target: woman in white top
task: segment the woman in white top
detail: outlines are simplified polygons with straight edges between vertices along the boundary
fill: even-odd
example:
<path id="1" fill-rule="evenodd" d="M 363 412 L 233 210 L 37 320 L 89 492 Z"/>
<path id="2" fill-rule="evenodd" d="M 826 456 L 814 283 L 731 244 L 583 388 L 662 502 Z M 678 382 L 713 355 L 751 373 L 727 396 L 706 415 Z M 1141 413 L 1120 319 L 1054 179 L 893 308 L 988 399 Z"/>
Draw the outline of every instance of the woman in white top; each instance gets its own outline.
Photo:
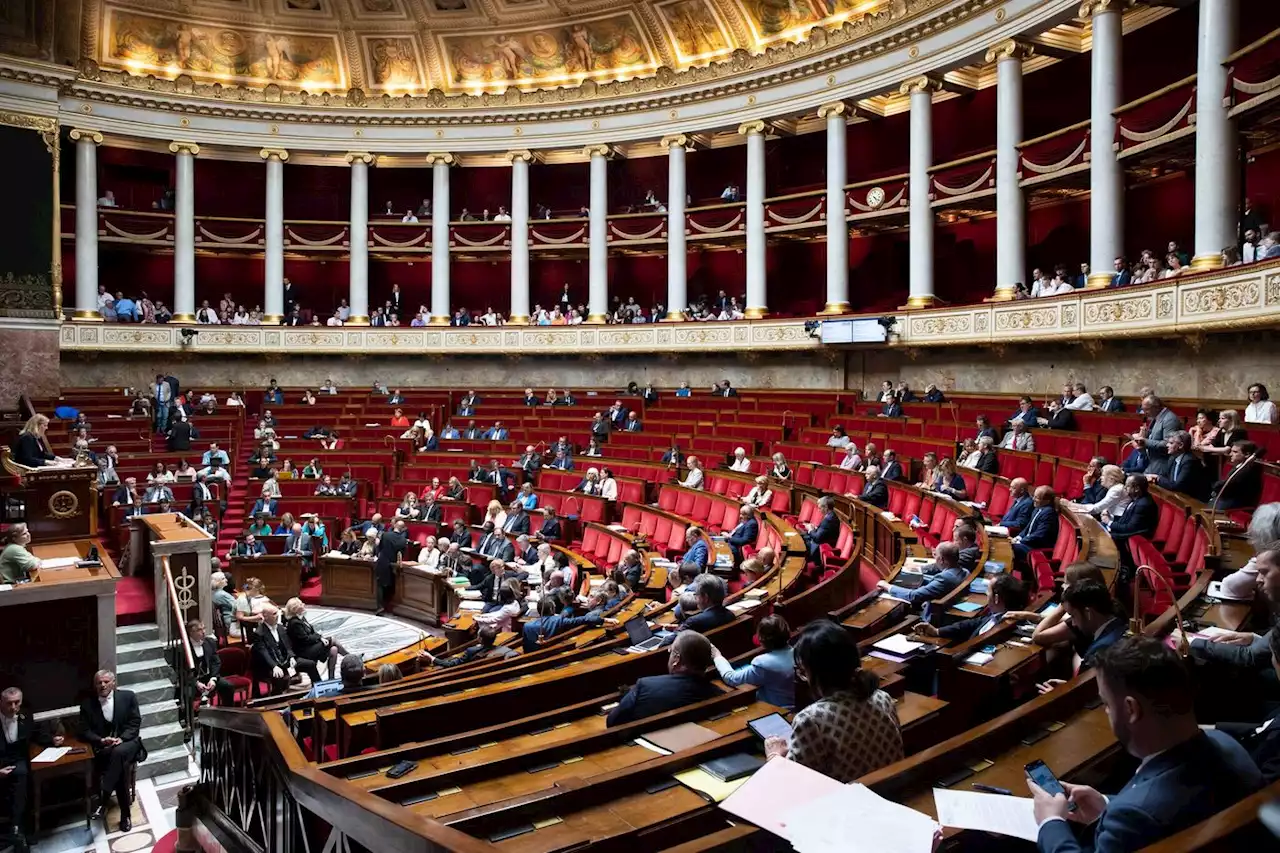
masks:
<path id="1" fill-rule="evenodd" d="M 613 501 L 617 501 L 618 487 L 611 469 L 602 467 L 600 483 L 600 495 L 607 500 Z"/>
<path id="2" fill-rule="evenodd" d="M 523 596 L 517 581 L 509 580 L 500 587 L 498 601 L 501 607 L 487 613 L 474 613 L 474 621 L 481 625 L 493 623 L 499 632 L 511 632 L 513 619 L 521 613 L 523 606 L 522 600 Z"/>
<path id="3" fill-rule="evenodd" d="M 244 306 L 239 306 L 231 319 L 231 324 L 238 325 L 249 325 L 251 318 L 249 312 L 245 310 Z"/>
<path id="4" fill-rule="evenodd" d="M 244 407 L 244 402 L 239 392 L 233 391 L 227 399 L 225 405 L 231 407 Z"/>
<path id="5" fill-rule="evenodd" d="M 1270 399 L 1265 385 L 1256 382 L 1248 388 L 1249 402 L 1245 409 L 1244 422 L 1249 423 L 1275 424 L 1280 423 L 1276 406 Z"/>
<path id="6" fill-rule="evenodd" d="M 772 498 L 772 492 L 768 485 L 768 479 L 763 476 L 759 476 L 755 479 L 753 488 L 743 497 L 743 503 L 749 505 L 760 508 L 766 508 L 771 504 Z"/>
<path id="7" fill-rule="evenodd" d="M 741 473 L 749 472 L 751 467 L 751 461 L 746 454 L 745 448 L 741 447 L 737 447 L 734 451 L 734 458 L 732 462 L 729 466 L 730 470 Z"/>
<path id="8" fill-rule="evenodd" d="M 976 440 L 967 437 L 963 442 L 963 451 L 957 464 L 962 467 L 975 468 L 981 457 L 981 450 L 978 448 Z"/>
<path id="9" fill-rule="evenodd" d="M 262 621 L 261 613 L 264 608 L 270 605 L 270 600 L 265 596 L 262 582 L 254 576 L 246 579 L 242 592 L 236 598 L 236 618 L 228 628 L 232 636 L 237 637 L 242 636 L 242 623 L 256 623 Z"/>
<path id="10" fill-rule="evenodd" d="M 688 473 L 685 479 L 678 484 L 684 487 L 692 489 L 702 490 L 703 486 L 704 473 L 700 461 L 695 456 L 689 456 L 686 460 L 686 464 L 688 469 Z"/>
<path id="11" fill-rule="evenodd" d="M 845 447 L 846 453 L 839 463 L 839 467 L 843 470 L 859 470 L 862 465 L 862 460 L 857 445 L 851 441 Z"/>
<path id="12" fill-rule="evenodd" d="M 1125 490 L 1125 476 L 1123 470 L 1118 466 L 1111 464 L 1103 466 L 1100 477 L 1102 484 L 1107 487 L 1107 491 L 1102 500 L 1092 504 L 1073 504 L 1072 508 L 1079 512 L 1088 513 L 1097 517 L 1105 513 L 1115 516 L 1121 514 L 1130 502 Z"/>
<path id="13" fill-rule="evenodd" d="M 507 514 L 501 503 L 496 500 L 492 500 L 487 506 L 485 521 L 492 521 L 495 530 L 502 530 L 507 518 Z"/>
<path id="14" fill-rule="evenodd" d="M 438 565 L 440 553 L 437 547 L 436 537 L 427 535 L 423 541 L 417 560 L 418 565 L 428 569 L 435 569 Z"/>

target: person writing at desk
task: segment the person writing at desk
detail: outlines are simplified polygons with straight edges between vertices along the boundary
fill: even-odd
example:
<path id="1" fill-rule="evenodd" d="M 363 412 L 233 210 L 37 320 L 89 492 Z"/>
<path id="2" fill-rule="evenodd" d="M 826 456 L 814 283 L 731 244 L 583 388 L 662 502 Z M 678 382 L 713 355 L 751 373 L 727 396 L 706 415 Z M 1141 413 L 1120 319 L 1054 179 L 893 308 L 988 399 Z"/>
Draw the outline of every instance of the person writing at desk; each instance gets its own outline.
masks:
<path id="1" fill-rule="evenodd" d="M 32 536 L 26 523 L 14 523 L 5 534 L 5 546 L 0 555 L 0 579 L 9 584 L 30 580 L 31 573 L 41 568 L 41 561 L 26 550 Z"/>
<path id="2" fill-rule="evenodd" d="M 133 765 L 147 757 L 147 751 L 140 737 L 141 719 L 138 701 L 134 693 L 127 690 L 117 690 L 114 672 L 100 669 L 94 676 L 95 695 L 84 702 L 80 708 L 81 738 L 93 748 L 95 770 L 100 783 L 98 804 L 93 813 L 93 820 L 104 819 L 111 794 L 115 791 L 120 812 L 119 830 L 123 832 L 131 831 L 130 770 Z"/>
<path id="3" fill-rule="evenodd" d="M 23 834 L 29 779 L 29 758 L 31 745 L 60 747 L 65 742 L 62 736 L 50 736 L 45 728 L 34 723 L 30 717 L 21 713 L 23 694 L 19 688 L 10 687 L 0 692 L 0 802 L 5 805 L 12 827 L 9 839 L 15 853 L 24 853 L 29 849 Z"/>
<path id="4" fill-rule="evenodd" d="M 1193 711 L 1195 692 L 1191 675 L 1179 655 L 1155 638 L 1138 636 L 1124 639 L 1098 655 L 1098 691 L 1117 741 L 1142 763 L 1122 790 L 1109 798 L 1089 786 L 1063 783 L 1066 794 L 1051 795 L 1028 780 L 1039 830 L 1037 842 L 1040 853 L 1117 853 L 1142 849 L 1213 816 L 1257 791 L 1263 782 L 1257 767 L 1240 745 L 1223 733 L 1200 730 Z M 1090 840 L 1078 842 L 1071 823 L 1094 826 Z"/>
<path id="5" fill-rule="evenodd" d="M 50 420 L 46 415 L 37 414 L 28 419 L 19 434 L 13 453 L 14 462 L 27 467 L 41 467 L 62 461 L 47 449 L 46 433 Z"/>
<path id="6" fill-rule="evenodd" d="M 1098 655 L 1124 637 L 1127 630 L 1127 621 L 1118 616 L 1119 609 L 1104 583 L 1088 578 L 1064 590 L 1061 608 L 1070 619 L 1071 642 L 1079 661 L 1074 668 L 1073 675 L 1091 669 L 1095 664 Z M 1039 692 L 1043 694 L 1065 683 L 1065 679 L 1051 678 L 1037 685 Z"/>

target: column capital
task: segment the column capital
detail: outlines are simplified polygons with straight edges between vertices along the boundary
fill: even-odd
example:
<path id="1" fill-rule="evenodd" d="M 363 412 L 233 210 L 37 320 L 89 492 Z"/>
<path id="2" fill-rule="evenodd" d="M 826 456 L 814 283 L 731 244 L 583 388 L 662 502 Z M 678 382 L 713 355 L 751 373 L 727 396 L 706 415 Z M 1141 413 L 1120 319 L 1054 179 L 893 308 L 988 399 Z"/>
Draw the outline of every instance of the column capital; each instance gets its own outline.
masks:
<path id="1" fill-rule="evenodd" d="M 765 124 L 763 120 L 756 120 L 742 123 L 738 128 L 737 132 L 741 135 L 763 134 L 765 130 Z"/>
<path id="2" fill-rule="evenodd" d="M 425 155 L 425 162 L 432 167 L 438 163 L 443 163 L 446 165 L 453 165 L 457 161 L 452 153 L 444 152 L 432 152 Z"/>
<path id="3" fill-rule="evenodd" d="M 532 151 L 526 149 L 507 151 L 503 157 L 508 161 L 514 164 L 517 160 L 526 163 L 530 163 L 536 158 Z"/>
<path id="4" fill-rule="evenodd" d="M 194 156 L 200 154 L 200 148 L 198 144 L 190 142 L 173 141 L 168 146 L 171 153 L 178 154 L 186 153 Z"/>
<path id="5" fill-rule="evenodd" d="M 350 165 L 358 161 L 366 165 L 370 165 L 374 164 L 376 158 L 373 154 L 365 152 L 350 152 L 345 155 L 345 161 Z"/>
<path id="6" fill-rule="evenodd" d="M 848 103 L 841 101 L 837 101 L 821 105 L 818 109 L 817 114 L 820 119 L 826 119 L 833 116 L 853 116 L 854 110 Z"/>
<path id="7" fill-rule="evenodd" d="M 902 83 L 899 88 L 899 94 L 908 95 L 918 93 L 927 93 L 931 95 L 942 90 L 941 82 L 927 75 L 922 75 L 907 80 Z"/>
<path id="8" fill-rule="evenodd" d="M 1024 61 L 1035 54 L 1034 45 L 1015 39 L 1008 39 L 993 46 L 985 53 L 985 61 L 989 63 L 1007 60 L 1013 60 Z"/>
<path id="9" fill-rule="evenodd" d="M 72 128 L 69 133 L 69 138 L 73 141 L 78 141 L 82 139 L 86 139 L 90 140 L 96 144 L 102 144 L 104 138 L 102 133 L 96 130 L 81 128 Z"/>
<path id="10" fill-rule="evenodd" d="M 691 142 L 690 136 L 682 133 L 670 134 L 662 137 L 659 144 L 663 149 L 669 149 L 673 146 L 677 146 L 683 148 L 688 148 Z"/>
<path id="11" fill-rule="evenodd" d="M 287 162 L 290 155 L 288 151 L 284 149 L 264 148 L 260 152 L 260 157 L 265 160 L 269 160 L 275 158 L 283 162 Z"/>
<path id="12" fill-rule="evenodd" d="M 606 144 L 595 144 L 585 146 L 582 151 L 583 155 L 589 158 L 597 156 L 608 158 L 612 153 L 612 147 Z"/>
<path id="13" fill-rule="evenodd" d="M 1087 18 L 1110 12 L 1122 12 L 1134 5 L 1134 0 L 1083 0 L 1078 11 L 1078 17 Z"/>

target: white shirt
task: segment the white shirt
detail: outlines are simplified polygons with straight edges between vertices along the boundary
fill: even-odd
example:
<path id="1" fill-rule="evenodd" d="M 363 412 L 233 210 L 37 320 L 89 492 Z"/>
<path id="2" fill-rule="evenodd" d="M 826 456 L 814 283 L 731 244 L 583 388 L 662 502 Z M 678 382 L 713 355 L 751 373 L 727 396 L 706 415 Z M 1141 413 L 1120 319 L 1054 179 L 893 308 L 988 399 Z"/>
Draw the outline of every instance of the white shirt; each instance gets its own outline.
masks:
<path id="1" fill-rule="evenodd" d="M 511 215 L 504 213 L 499 213 L 494 216 L 493 221 L 498 222 L 508 222 L 512 221 Z"/>
<path id="2" fill-rule="evenodd" d="M 860 468 L 862 463 L 861 457 L 856 449 L 852 453 L 848 453 L 840 460 L 839 467 L 843 470 L 856 470 Z"/>
<path id="3" fill-rule="evenodd" d="M 1075 289 L 1073 285 L 1068 281 L 1064 280 L 1054 287 L 1052 288 L 1051 295 L 1061 295 L 1073 293 Z"/>
<path id="4" fill-rule="evenodd" d="M 327 326 L 335 327 L 344 325 L 344 321 L 337 316 L 331 316 L 327 321 Z"/>
<path id="5" fill-rule="evenodd" d="M 14 743 L 17 739 L 17 733 L 18 721 L 17 716 L 9 717 L 0 715 L 0 726 L 3 730 L 5 740 L 9 743 Z"/>
<path id="6" fill-rule="evenodd" d="M 685 488 L 696 489 L 702 489 L 703 485 L 703 479 L 704 475 L 702 469 L 690 469 L 685 480 L 679 484 Z"/>
<path id="7" fill-rule="evenodd" d="M 427 568 L 432 569 L 436 568 L 439 562 L 440 554 L 439 550 L 433 546 L 430 548 L 423 548 L 418 557 L 418 564 Z"/>
<path id="8" fill-rule="evenodd" d="M 605 478 L 600 483 L 600 495 L 607 500 L 617 500 L 617 482 L 612 478 Z"/>
<path id="9" fill-rule="evenodd" d="M 1249 403 L 1245 409 L 1244 422 L 1249 423 L 1277 424 L 1277 408 L 1271 400 L 1263 400 Z"/>
<path id="10" fill-rule="evenodd" d="M 338 309 L 338 316 L 344 323 L 350 318 L 350 310 L 349 306 L 340 306 Z"/>
<path id="11" fill-rule="evenodd" d="M 740 459 L 736 458 L 731 464 L 729 469 L 736 472 L 750 472 L 751 462 L 750 457 L 744 456 Z"/>
<path id="12" fill-rule="evenodd" d="M 243 407 L 243 401 L 236 397 L 228 397 L 225 403 L 226 406 Z"/>
<path id="13" fill-rule="evenodd" d="M 100 704 L 105 721 L 109 723 L 114 723 L 115 700 L 114 702 L 115 691 L 113 690 L 105 699 L 99 698 Z"/>
<path id="14" fill-rule="evenodd" d="M 197 322 L 204 324 L 219 324 L 220 321 L 215 310 L 211 308 L 202 308 L 197 313 Z"/>
<path id="15" fill-rule="evenodd" d="M 1065 405 L 1065 408 L 1072 410 L 1087 411 L 1092 411 L 1095 407 L 1095 402 L 1091 395 L 1087 393 L 1083 393 Z"/>
<path id="16" fill-rule="evenodd" d="M 744 503 L 759 507 L 766 507 L 771 503 L 772 497 L 771 489 L 767 487 L 754 486 L 743 498 Z"/>
<path id="17" fill-rule="evenodd" d="M 402 223 L 417 223 L 418 221 L 417 217 L 412 214 L 407 214 L 401 219 Z"/>
<path id="18" fill-rule="evenodd" d="M 231 324 L 236 325 L 245 325 L 250 323 L 250 315 L 247 313 L 235 313 L 231 319 Z"/>

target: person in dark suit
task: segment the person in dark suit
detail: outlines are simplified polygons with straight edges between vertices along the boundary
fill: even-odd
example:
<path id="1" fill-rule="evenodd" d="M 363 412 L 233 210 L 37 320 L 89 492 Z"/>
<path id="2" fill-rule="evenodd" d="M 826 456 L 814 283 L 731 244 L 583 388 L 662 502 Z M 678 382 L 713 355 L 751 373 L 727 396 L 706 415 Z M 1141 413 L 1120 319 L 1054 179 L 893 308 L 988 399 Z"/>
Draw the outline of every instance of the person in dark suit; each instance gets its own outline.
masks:
<path id="1" fill-rule="evenodd" d="M 729 534 L 727 540 L 733 555 L 735 566 L 743 561 L 743 546 L 754 545 L 758 537 L 759 531 L 759 524 L 755 516 L 756 512 L 754 507 L 750 505 L 743 505 L 739 511 L 739 522 Z"/>
<path id="2" fill-rule="evenodd" d="M 627 586 L 633 593 L 639 589 L 644 569 L 644 564 L 639 552 L 634 549 L 628 549 L 620 556 L 615 572 L 621 575 Z"/>
<path id="3" fill-rule="evenodd" d="M 26 803 L 30 774 L 29 758 L 31 745 L 46 746 L 62 746 L 64 738 L 50 734 L 46 728 L 34 722 L 29 715 L 21 713 L 23 695 L 20 689 L 12 686 L 0 692 L 0 803 L 4 803 L 12 828 L 9 838 L 15 853 L 25 853 L 28 849 L 23 830 L 26 814 Z"/>
<path id="4" fill-rule="evenodd" d="M 1025 585 L 1014 575 L 1006 573 L 996 577 L 987 584 L 987 604 L 982 613 L 974 617 L 963 619 L 939 628 L 925 622 L 917 623 L 914 630 L 923 635 L 962 642 L 978 637 L 999 625 L 1007 612 L 1026 610 L 1029 598 Z"/>
<path id="5" fill-rule="evenodd" d="M 523 482 L 533 482 L 542 466 L 542 455 L 538 453 L 533 445 L 527 445 L 523 454 L 514 462 L 515 466 L 521 470 L 523 477 Z"/>
<path id="6" fill-rule="evenodd" d="M 1154 501 L 1149 495 L 1149 482 L 1143 475 L 1133 474 L 1126 479 L 1125 490 L 1129 503 L 1122 514 L 1111 519 L 1107 528 L 1120 554 L 1120 569 L 1116 580 L 1118 586 L 1127 586 L 1132 580 L 1135 567 L 1127 542 L 1135 534 L 1149 539 L 1155 533 L 1159 518 L 1159 511 Z"/>
<path id="7" fill-rule="evenodd" d="M 1010 423 L 1021 420 L 1026 428 L 1035 427 L 1037 424 L 1037 411 L 1031 397 L 1023 395 L 1019 402 L 1019 408 L 1009 419 Z"/>
<path id="8" fill-rule="evenodd" d="M 1128 627 L 1127 620 L 1122 617 L 1120 609 L 1104 582 L 1096 578 L 1088 577 L 1065 587 L 1062 596 L 1063 614 L 1070 619 L 1071 642 L 1080 664 L 1075 674 L 1094 668 L 1098 655 L 1125 637 Z M 1040 693 L 1046 693 L 1065 683 L 1064 679 L 1050 678 L 1036 686 Z"/>
<path id="9" fill-rule="evenodd" d="M 221 664 L 217 652 L 217 642 L 215 638 L 207 635 L 205 626 L 199 619 L 192 619 L 187 622 L 187 630 L 195 664 L 194 695 L 187 698 L 191 701 L 198 701 L 202 704 L 208 704 L 210 695 L 216 693 L 220 705 L 227 706 L 233 704 L 234 694 L 233 688 L 221 679 Z"/>
<path id="10" fill-rule="evenodd" d="M 705 672 L 714 663 L 711 643 L 698 632 L 690 630 L 680 632 L 670 647 L 668 661 L 668 674 L 664 675 L 640 678 L 608 715 L 605 722 L 608 727 L 619 726 L 716 696 L 720 691 L 706 677 Z"/>
<path id="11" fill-rule="evenodd" d="M 820 547 L 824 544 L 834 547 L 838 543 L 839 535 L 839 520 L 834 509 L 834 500 L 829 496 L 825 495 L 818 500 L 818 507 L 823 516 L 817 525 L 810 526 L 805 530 L 801 530 L 801 536 L 806 548 L 808 561 L 820 567 L 823 565 Z"/>
<path id="12" fill-rule="evenodd" d="M 393 524 L 391 529 L 386 531 L 381 535 L 377 548 L 375 566 L 375 574 L 377 585 L 377 597 L 375 615 L 383 615 L 386 603 L 394 592 L 396 568 L 408 546 L 407 525 L 403 519 L 397 519 Z"/>
<path id="13" fill-rule="evenodd" d="M 130 770 L 136 762 L 145 760 L 148 751 L 140 737 L 141 719 L 139 704 L 133 691 L 117 690 L 115 674 L 107 670 L 101 670 L 94 675 L 95 695 L 82 703 L 80 710 L 81 739 L 90 745 L 94 754 L 95 771 L 99 780 L 99 801 L 93 813 L 93 819 L 104 819 L 111 793 L 115 792 L 120 812 L 120 831 L 126 832 L 132 829 L 130 813 Z"/>
<path id="14" fill-rule="evenodd" d="M 453 522 L 453 528 L 448 538 L 451 543 L 456 544 L 462 547 L 470 547 L 472 542 L 470 530 L 468 529 L 465 521 L 459 518 Z"/>
<path id="15" fill-rule="evenodd" d="M 567 616 L 561 613 L 557 602 L 554 596 L 544 594 L 538 605 L 538 617 L 525 623 L 522 629 L 522 647 L 525 653 L 537 651 L 539 643 L 580 625 L 598 626 L 604 621 L 600 613 L 590 613 L 580 616 Z"/>
<path id="16" fill-rule="evenodd" d="M 510 503 L 507 517 L 503 525 L 503 532 L 515 534 L 528 534 L 530 530 L 530 517 L 523 504 L 518 500 Z"/>
<path id="17" fill-rule="evenodd" d="M 1102 412 L 1115 413 L 1125 412 L 1125 407 L 1122 401 L 1114 395 L 1113 389 L 1109 386 L 1103 386 L 1100 390 L 1099 394 L 1100 398 L 1099 404 L 1099 408 Z"/>
<path id="18" fill-rule="evenodd" d="M 930 383 L 926 387 L 926 392 L 924 398 L 924 402 L 931 403 L 940 403 L 945 402 L 945 396 L 935 384 Z"/>
<path id="19" fill-rule="evenodd" d="M 725 379 L 714 388 L 712 393 L 714 396 L 727 398 L 739 396 L 737 390 L 731 387 L 729 380 Z"/>
<path id="20" fill-rule="evenodd" d="M 437 503 L 433 494 L 427 493 L 419 507 L 419 517 L 421 521 L 439 524 L 442 522 L 442 509 L 441 504 Z"/>
<path id="21" fill-rule="evenodd" d="M 1211 817 L 1261 788 L 1262 775 L 1243 747 L 1224 733 L 1200 730 L 1194 714 L 1195 691 L 1189 671 L 1179 655 L 1155 638 L 1138 636 L 1119 641 L 1098 655 L 1098 689 L 1115 735 L 1125 749 L 1142 763 L 1123 789 L 1109 798 L 1088 786 L 1063 783 L 1066 794 L 1051 795 L 1028 780 L 1034 803 L 1034 816 L 1039 826 L 1037 843 L 1040 853 L 1060 853 L 1128 851 L 1144 848 Z M 1091 842 L 1079 842 L 1071 824 L 1093 825 Z"/>
<path id="22" fill-rule="evenodd" d="M 1261 772 L 1263 783 L 1268 785 L 1280 779 L 1280 707 L 1271 716 L 1260 724 L 1228 722 L 1218 722 L 1212 728 L 1233 738 L 1245 748 Z M 1273 669 L 1280 677 L 1280 632 L 1273 631 L 1269 633 L 1268 644 Z"/>
<path id="23" fill-rule="evenodd" d="M 664 454 L 661 460 L 663 464 L 673 467 L 677 467 L 683 464 L 684 455 L 677 445 L 672 445 Z"/>
<path id="24" fill-rule="evenodd" d="M 336 678 L 340 659 L 348 653 L 341 644 L 319 633 L 305 616 L 306 605 L 298 598 L 291 598 L 285 605 L 284 614 L 286 632 L 293 652 L 300 664 L 305 664 L 299 667 L 302 671 L 313 670 L 312 680 L 317 682 L 320 678 L 318 671 L 320 664 L 327 661 L 329 673 L 328 677 L 330 681 Z M 315 667 L 307 667 L 304 662 L 311 662 Z"/>
<path id="25" fill-rule="evenodd" d="M 1073 411 L 1064 407 L 1060 400 L 1051 400 L 1048 406 L 1048 417 L 1043 419 L 1036 419 L 1040 426 L 1053 430 L 1076 430 L 1076 425 Z"/>
<path id="26" fill-rule="evenodd" d="M 34 415 L 25 424 L 19 435 L 13 451 L 13 460 L 19 464 L 29 467 L 41 467 L 56 460 L 56 456 L 47 449 L 45 436 L 50 419 L 43 415 Z"/>
<path id="27" fill-rule="evenodd" d="M 470 645 L 460 654 L 441 659 L 424 651 L 419 654 L 419 660 L 426 665 L 438 668 L 450 668 L 468 663 L 475 660 L 500 660 L 518 655 L 516 650 L 507 646 L 496 646 L 495 642 L 499 632 L 495 624 L 487 623 L 480 626 L 477 632 L 477 642 Z"/>
<path id="28" fill-rule="evenodd" d="M 871 465 L 864 471 L 865 481 L 862 491 L 857 497 L 864 502 L 883 510 L 887 508 L 889 501 L 889 494 L 887 486 L 880 475 L 879 466 Z"/>
<path id="29" fill-rule="evenodd" d="M 1258 506 L 1262 487 L 1262 466 L 1258 464 L 1257 459 L 1260 455 L 1258 446 L 1251 441 L 1241 440 L 1232 444 L 1229 457 L 1230 467 L 1224 472 L 1223 477 L 1214 483 L 1210 491 L 1209 502 L 1220 510 L 1226 510 Z"/>
<path id="30" fill-rule="evenodd" d="M 170 427 L 167 433 L 167 451 L 172 452 L 190 451 L 192 440 L 199 437 L 198 432 L 190 421 L 180 418 Z"/>
<path id="31" fill-rule="evenodd" d="M 901 403 L 896 394 L 883 403 L 881 411 L 877 415 L 878 417 L 891 418 L 898 418 L 903 417 L 903 411 Z"/>
<path id="32" fill-rule="evenodd" d="M 987 474 L 998 475 L 999 471 L 999 460 L 995 450 L 995 440 L 985 436 L 978 439 L 977 444 L 980 455 L 973 466 L 977 470 Z"/>
<path id="33" fill-rule="evenodd" d="M 698 605 L 698 612 L 686 619 L 679 627 L 680 632 L 692 631 L 705 634 L 716 628 L 733 621 L 734 615 L 723 603 L 727 595 L 727 585 L 723 578 L 705 572 L 696 579 L 694 592 Z"/>
<path id="34" fill-rule="evenodd" d="M 264 495 L 256 500 L 251 511 L 250 515 L 256 516 L 260 514 L 270 517 L 278 517 L 278 500 Z"/>
<path id="35" fill-rule="evenodd" d="M 687 528 L 685 536 L 685 542 L 688 548 L 680 559 L 681 571 L 696 575 L 705 571 L 711 559 L 706 541 L 702 538 L 702 530 L 696 526 Z"/>
<path id="36" fill-rule="evenodd" d="M 462 433 L 462 438 L 465 440 L 479 440 L 483 437 L 483 432 L 475 423 L 475 421 L 469 421 L 467 426 Z"/>
<path id="37" fill-rule="evenodd" d="M 1034 501 L 1029 492 L 1029 485 L 1026 479 L 1019 477 L 1011 481 L 1009 487 L 1010 494 L 1009 498 L 1010 502 L 1007 510 L 998 523 L 1009 530 L 1010 535 L 1015 535 L 1026 526 L 1030 519 L 1034 506 Z"/>
<path id="38" fill-rule="evenodd" d="M 273 605 L 267 605 L 260 612 L 262 619 L 255 630 L 251 649 L 253 677 L 260 681 L 270 682 L 272 694 L 283 692 L 298 673 L 299 667 L 285 625 L 281 622 L 279 609 Z M 314 662 L 308 661 L 313 681 L 320 681 Z"/>
<path id="39" fill-rule="evenodd" d="M 1026 526 L 1011 542 L 1015 558 L 1021 566 L 1026 566 L 1030 551 L 1053 547 L 1057 540 L 1059 520 L 1055 504 L 1055 495 L 1053 489 L 1047 486 L 1040 486 L 1034 491 L 1032 512 Z"/>
<path id="40" fill-rule="evenodd" d="M 1090 459 L 1083 477 L 1084 486 L 1082 496 L 1079 502 L 1085 504 L 1095 504 L 1100 502 L 1106 497 L 1109 487 L 1103 482 L 1101 477 L 1103 469 L 1108 463 L 1106 458 L 1101 456 L 1095 456 Z"/>
<path id="41" fill-rule="evenodd" d="M 942 542 L 935 546 L 933 567 L 935 571 L 926 582 L 915 588 L 910 588 L 890 583 L 886 580 L 877 581 L 877 587 L 895 598 L 901 599 L 913 606 L 926 606 L 931 602 L 947 595 L 957 588 L 968 577 L 968 573 L 959 567 L 959 546 L 953 542 Z M 926 621 L 930 621 L 926 610 Z"/>
<path id="42" fill-rule="evenodd" d="M 651 405 L 657 402 L 659 398 L 658 392 L 653 387 L 651 384 L 647 384 L 640 395 L 646 405 Z"/>
<path id="43" fill-rule="evenodd" d="M 483 612 L 491 612 L 500 608 L 499 597 L 503 585 L 510 580 L 519 580 L 516 572 L 509 569 L 504 561 L 500 559 L 494 559 L 489 562 L 489 571 L 480 582 L 471 585 L 466 589 L 480 592 L 484 607 Z"/>
<path id="44" fill-rule="evenodd" d="M 474 415 L 476 406 L 482 401 L 472 390 L 468 390 L 460 402 L 458 412 L 459 416 L 468 417 Z"/>
<path id="45" fill-rule="evenodd" d="M 543 517 L 541 525 L 534 535 L 535 538 L 545 542 L 553 542 L 561 538 L 562 534 L 561 526 L 559 521 L 556 517 L 553 509 L 549 507 L 542 507 L 541 512 Z"/>
<path id="46" fill-rule="evenodd" d="M 1168 459 L 1161 472 L 1146 474 L 1147 479 L 1166 489 L 1187 495 L 1201 501 L 1206 497 L 1207 485 L 1203 463 L 1192 454 L 1190 433 L 1179 429 L 1168 436 L 1165 445 Z"/>
<path id="47" fill-rule="evenodd" d="M 880 475 L 883 480 L 890 481 L 900 481 L 903 477 L 903 470 L 901 465 L 896 458 L 896 451 L 887 448 L 884 452 Z"/>

